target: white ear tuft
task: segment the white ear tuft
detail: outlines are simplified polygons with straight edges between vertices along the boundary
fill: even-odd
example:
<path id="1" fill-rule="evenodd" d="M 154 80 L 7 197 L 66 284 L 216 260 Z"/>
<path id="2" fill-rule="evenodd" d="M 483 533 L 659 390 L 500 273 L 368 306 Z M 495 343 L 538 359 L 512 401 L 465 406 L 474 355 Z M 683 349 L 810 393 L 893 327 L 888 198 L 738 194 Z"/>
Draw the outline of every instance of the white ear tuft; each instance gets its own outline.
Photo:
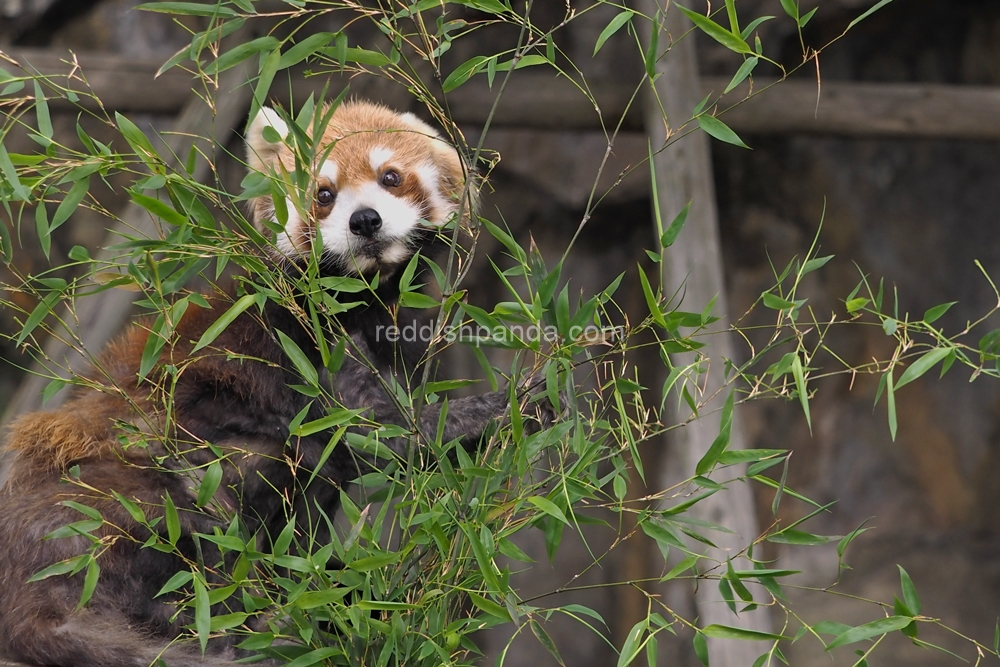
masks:
<path id="1" fill-rule="evenodd" d="M 440 138 L 441 136 L 438 131 L 411 112 L 406 112 L 399 115 L 400 119 L 414 130 L 430 137 Z"/>
<path id="2" fill-rule="evenodd" d="M 262 107 L 250 124 L 246 136 L 248 163 L 252 169 L 259 170 L 269 163 L 282 147 L 281 141 L 274 142 L 265 137 L 265 128 L 272 128 L 282 140 L 287 137 L 289 130 L 287 125 L 275 110 L 268 107 Z"/>

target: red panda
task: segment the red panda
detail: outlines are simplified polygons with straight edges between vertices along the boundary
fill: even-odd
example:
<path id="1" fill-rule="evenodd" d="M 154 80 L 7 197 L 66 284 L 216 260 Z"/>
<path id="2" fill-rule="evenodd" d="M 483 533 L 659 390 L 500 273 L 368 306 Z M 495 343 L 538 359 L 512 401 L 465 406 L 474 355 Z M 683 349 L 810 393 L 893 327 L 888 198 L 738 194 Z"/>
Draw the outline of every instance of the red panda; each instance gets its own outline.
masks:
<path id="1" fill-rule="evenodd" d="M 194 619 L 175 605 L 181 593 L 156 594 L 171 577 L 203 556 L 193 535 L 229 525 L 211 512 L 196 507 L 196 486 L 207 465 L 221 459 L 222 477 L 213 501 L 237 515 L 242 525 L 266 545 L 295 516 L 302 518 L 320 506 L 333 516 L 341 487 L 356 478 L 365 462 L 343 442 L 324 458 L 330 431 L 289 438 L 289 424 L 298 415 L 314 421 L 327 414 L 320 404 L 290 387 L 302 381 L 279 341 L 282 335 L 295 342 L 319 370 L 321 380 L 342 407 L 361 410 L 375 422 L 396 424 L 433 435 L 438 427 L 438 405 L 426 406 L 417 424 L 401 412 L 384 388 L 389 381 L 407 382 L 399 373 L 399 363 L 416 364 L 424 349 L 380 340 L 378 327 L 392 325 L 401 269 L 417 251 L 433 245 L 438 228 L 467 210 L 465 167 L 456 149 L 418 118 L 362 101 L 339 105 L 315 141 L 317 158 L 305 207 L 289 198 L 286 223 L 269 249 L 271 264 L 294 274 L 316 255 L 323 276 L 380 276 L 379 286 L 362 305 L 336 316 L 347 340 L 347 356 L 338 372 L 325 374 L 317 347 L 296 313 L 285 304 L 268 300 L 261 313 L 243 312 L 208 347 L 194 352 L 195 341 L 232 305 L 232 296 L 209 298 L 210 309 L 190 307 L 176 327 L 176 340 L 165 348 L 148 381 L 136 381 L 148 331 L 138 326 L 128 330 L 102 354 L 97 365 L 109 390 L 82 389 L 57 412 L 23 415 L 9 430 L 6 447 L 18 453 L 0 499 L 0 651 L 26 664 L 66 667 L 137 667 L 163 660 L 171 667 L 229 664 L 238 653 L 225 638 L 209 643 L 208 653 L 177 639 Z M 85 572 L 27 582 L 44 568 L 86 552 L 92 541 L 82 535 L 45 539 L 52 531 L 86 518 L 65 500 L 99 511 L 105 523 L 91 534 L 105 542 L 98 559 L 100 578 L 88 603 L 78 610 Z M 248 164 L 252 171 L 276 174 L 296 168 L 287 124 L 274 110 L 263 108 L 247 132 Z M 509 403 L 505 391 L 450 401 L 442 438 L 476 441 Z M 176 506 L 180 518 L 179 555 L 140 547 L 151 535 L 111 493 L 139 504 L 149 520 L 163 516 L 166 502 Z M 275 227 L 276 203 L 264 195 L 252 201 L 252 218 L 261 230 Z M 154 389 L 169 373 L 173 386 L 167 402 Z M 388 444 L 401 453 L 406 445 L 401 439 Z M 143 446 L 122 446 L 129 438 L 141 440 Z M 315 470 L 325 483 L 308 483 Z M 168 531 L 161 520 L 152 530 Z M 66 484 L 68 470 L 77 478 Z"/>

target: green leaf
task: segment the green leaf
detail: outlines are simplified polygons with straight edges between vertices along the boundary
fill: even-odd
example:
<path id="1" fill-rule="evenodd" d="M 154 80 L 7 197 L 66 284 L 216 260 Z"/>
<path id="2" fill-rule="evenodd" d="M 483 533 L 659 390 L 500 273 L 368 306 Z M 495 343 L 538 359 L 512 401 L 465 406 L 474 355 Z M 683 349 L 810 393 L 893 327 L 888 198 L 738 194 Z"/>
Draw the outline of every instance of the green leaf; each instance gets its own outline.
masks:
<path id="1" fill-rule="evenodd" d="M 195 627 L 201 647 L 202 653 L 205 651 L 211 630 L 211 609 L 208 591 L 204 583 L 201 578 L 194 578 L 195 606 Z"/>
<path id="2" fill-rule="evenodd" d="M 400 555 L 394 552 L 388 552 L 365 557 L 351 562 L 348 566 L 351 570 L 362 572 L 366 572 L 384 567 L 398 561 Z"/>
<path id="3" fill-rule="evenodd" d="M 204 332 L 191 352 L 196 352 L 210 344 L 241 314 L 245 311 L 252 305 L 257 302 L 262 295 L 252 294 L 246 294 L 238 300 Z"/>
<path id="4" fill-rule="evenodd" d="M 91 558 L 89 554 L 82 554 L 71 558 L 51 565 L 33 574 L 26 582 L 30 583 L 42 580 L 52 576 L 68 574 L 74 571 L 78 571 L 82 567 L 82 563 Z"/>
<path id="5" fill-rule="evenodd" d="M 529 624 L 533 633 L 538 640 L 554 658 L 558 664 L 565 665 L 565 664 L 554 642 L 548 634 L 540 624 L 532 618 L 529 618 Z"/>
<path id="6" fill-rule="evenodd" d="M 297 608 L 305 610 L 322 607 L 339 602 L 354 589 L 344 586 L 318 591 L 312 591 L 306 592 L 296 598 L 292 604 Z"/>
<path id="7" fill-rule="evenodd" d="M 719 434 L 696 466 L 695 475 L 703 475 L 712 470 L 729 444 L 732 426 L 735 395 L 735 391 L 731 389 L 723 407 L 720 423 L 720 429 Z"/>
<path id="8" fill-rule="evenodd" d="M 815 7 L 810 11 L 799 18 L 798 24 L 800 28 L 804 28 L 816 13 L 819 7 Z"/>
<path id="9" fill-rule="evenodd" d="M 116 111 L 115 116 L 119 130 L 134 151 L 144 160 L 159 156 L 148 139 L 142 131 L 131 120 Z"/>
<path id="10" fill-rule="evenodd" d="M 660 581 L 667 581 L 676 577 L 695 566 L 698 560 L 698 556 L 690 555 L 685 558 L 671 569 L 667 574 L 661 577 Z"/>
<path id="11" fill-rule="evenodd" d="M 809 533 L 795 529 L 785 529 L 785 530 L 767 537 L 768 541 L 773 543 L 797 545 L 810 546 L 824 544 L 839 538 L 832 536 L 824 536 Z"/>
<path id="12" fill-rule="evenodd" d="M 802 409 L 805 416 L 810 433 L 811 433 L 811 419 L 809 401 L 803 367 L 801 358 L 796 354 L 792 360 L 791 369 Z"/>
<path id="13" fill-rule="evenodd" d="M 606 41 L 632 19 L 634 12 L 630 10 L 623 10 L 613 18 L 600 34 L 597 40 L 594 49 L 593 54 L 595 57 Z"/>
<path id="14" fill-rule="evenodd" d="M 904 600 L 909 610 L 915 615 L 920 615 L 921 604 L 914 585 L 909 575 L 902 566 L 897 565 L 900 572 L 901 586 Z"/>
<path id="15" fill-rule="evenodd" d="M 794 19 L 798 24 L 799 12 L 797 0 L 780 0 L 781 5 L 787 15 Z"/>
<path id="16" fill-rule="evenodd" d="M 498 0 L 461 0 L 460 4 L 481 11 L 493 14 L 498 14 L 509 10 L 504 4 Z"/>
<path id="17" fill-rule="evenodd" d="M 766 16 L 762 16 L 755 19 L 744 28 L 741 33 L 741 37 L 745 40 L 749 37 L 758 26 L 767 21 L 776 18 L 770 14 Z"/>
<path id="18" fill-rule="evenodd" d="M 796 307 L 795 302 L 789 301 L 778 296 L 770 292 L 765 292 L 762 296 L 762 301 L 765 307 L 777 310 L 783 310 Z"/>
<path id="19" fill-rule="evenodd" d="M 545 513 L 557 519 L 563 523 L 569 525 L 569 522 L 564 513 L 556 504 L 546 498 L 539 496 L 532 496 L 527 499 L 527 501 Z"/>
<path id="20" fill-rule="evenodd" d="M 161 13 L 197 16 L 230 18 L 238 16 L 237 12 L 230 8 L 222 6 L 222 3 L 210 4 L 199 2 L 151 2 L 138 5 L 137 9 Z"/>
<path id="21" fill-rule="evenodd" d="M 740 31 L 737 14 L 735 6 L 735 0 L 725 0 L 725 5 L 730 23 L 731 31 L 734 35 L 740 35 Z"/>
<path id="22" fill-rule="evenodd" d="M 860 311 L 871 302 L 868 298 L 853 298 L 848 300 L 845 305 L 849 314 L 854 314 Z"/>
<path id="23" fill-rule="evenodd" d="M 470 593 L 469 597 L 472 604 L 485 613 L 503 620 L 505 622 L 510 622 L 511 618 L 510 614 L 505 607 L 495 603 L 488 599 L 475 593 Z"/>
<path id="24" fill-rule="evenodd" d="M 757 65 L 759 61 L 759 57 L 753 56 L 748 58 L 747 58 L 735 74 L 723 93 L 726 94 L 735 88 L 741 83 L 750 75 Z"/>
<path id="25" fill-rule="evenodd" d="M 923 317 L 923 321 L 927 324 L 933 323 L 945 314 L 951 307 L 958 302 L 948 302 L 931 308 L 926 311 Z"/>
<path id="26" fill-rule="evenodd" d="M 227 70 L 255 55 L 265 51 L 271 51 L 279 47 L 281 42 L 273 36 L 263 36 L 240 44 L 220 55 L 214 63 L 205 69 L 206 74 L 214 75 Z"/>
<path id="27" fill-rule="evenodd" d="M 676 240 L 686 221 L 690 208 L 692 202 L 688 202 L 682 210 L 677 215 L 663 234 L 660 240 L 662 248 L 670 247 Z"/>
<path id="28" fill-rule="evenodd" d="M 676 5 L 697 27 L 724 46 L 737 53 L 752 53 L 751 49 L 744 39 L 739 35 L 729 31 L 713 21 L 708 17 L 679 5 Z"/>
<path id="29" fill-rule="evenodd" d="M 56 209 L 55 213 L 52 217 L 52 223 L 49 227 L 50 232 L 54 230 L 69 219 L 69 218 L 87 195 L 87 192 L 90 188 L 90 178 L 89 176 L 74 183 Z"/>
<path id="30" fill-rule="evenodd" d="M 191 582 L 194 578 L 192 572 L 185 570 L 176 573 L 164 584 L 154 597 L 158 597 L 164 594 L 175 591 Z"/>
<path id="31" fill-rule="evenodd" d="M 646 74 L 651 80 L 655 79 L 657 75 L 656 70 L 659 35 L 661 28 L 659 21 L 660 14 L 657 10 L 656 17 L 653 21 L 651 37 L 650 42 L 644 54 L 644 63 Z"/>
<path id="32" fill-rule="evenodd" d="M 819 269 L 823 267 L 827 263 L 834 258 L 834 255 L 828 255 L 830 256 L 818 257 L 809 260 L 805 263 L 800 272 L 800 275 L 804 275 Z"/>
<path id="33" fill-rule="evenodd" d="M 529 261 L 525 252 L 513 238 L 513 237 L 498 226 L 485 218 L 481 218 L 481 222 L 486 229 L 509 250 L 511 254 L 520 264 L 524 264 Z"/>
<path id="34" fill-rule="evenodd" d="M 222 468 L 219 460 L 215 460 L 205 470 L 203 478 L 199 487 L 196 502 L 196 507 L 203 507 L 213 498 L 220 484 L 222 477 Z"/>
<path id="35" fill-rule="evenodd" d="M 917 379 L 923 375 L 952 352 L 952 348 L 941 347 L 930 350 L 905 369 L 902 375 L 895 384 L 895 388 L 897 389 Z"/>
<path id="36" fill-rule="evenodd" d="M 890 616 L 852 628 L 839 635 L 826 647 L 827 652 L 837 647 L 861 641 L 902 629 L 911 623 L 913 619 L 906 616 Z"/>
<path id="37" fill-rule="evenodd" d="M 15 341 L 16 346 L 19 346 L 44 319 L 48 315 L 52 312 L 61 295 L 57 292 L 52 292 L 45 297 L 41 302 L 36 305 L 22 327 Z"/>
<path id="38" fill-rule="evenodd" d="M 447 93 L 457 88 L 470 79 L 473 74 L 484 66 L 489 59 L 484 56 L 475 56 L 461 64 L 446 77 L 442 84 L 443 92 Z"/>
<path id="39" fill-rule="evenodd" d="M 849 30 L 862 21 L 877 11 L 891 2 L 893 0 L 880 0 L 880 1 L 848 24 L 847 30 Z M 783 4 L 791 0 L 782 0 Z"/>
<path id="40" fill-rule="evenodd" d="M 718 624 L 712 624 L 702 630 L 705 636 L 713 638 L 746 640 L 755 641 L 767 641 L 784 640 L 789 638 L 782 635 L 758 631 L 744 629 Z"/>
<path id="41" fill-rule="evenodd" d="M 335 408 L 330 410 L 330 414 L 322 418 L 305 423 L 295 428 L 291 429 L 291 435 L 300 437 L 304 437 L 342 425 L 352 422 L 357 416 L 367 410 L 366 408 L 352 410 Z"/>
<path id="42" fill-rule="evenodd" d="M 513 67 L 516 70 L 527 67 L 547 64 L 550 62 L 544 57 L 537 54 L 529 54 L 523 56 L 517 60 L 517 64 Z M 502 72 L 509 71 L 513 63 L 513 59 L 495 65 L 495 71 Z M 490 62 L 495 61 L 491 57 Z"/>
<path id="43" fill-rule="evenodd" d="M 667 326 L 662 311 L 656 297 L 654 295 L 645 272 L 640 264 L 638 271 L 641 285 L 646 302 L 653 320 L 666 330 Z"/>
<path id="44" fill-rule="evenodd" d="M 643 633 L 648 627 L 648 619 L 643 619 L 634 625 L 627 636 L 619 655 L 617 667 L 625 667 L 633 662 L 640 652 L 642 645 L 640 640 Z"/>
<path id="45" fill-rule="evenodd" d="M 292 362 L 298 372 L 307 383 L 312 386 L 318 385 L 318 373 L 315 367 L 300 347 L 294 341 L 281 331 L 276 331 L 280 343 L 286 354 Z"/>
<path id="46" fill-rule="evenodd" d="M 51 242 L 51 229 L 47 217 L 47 209 L 44 202 L 39 202 L 35 210 L 35 217 L 36 229 L 40 246 L 47 260 L 50 256 Z"/>
<path id="47" fill-rule="evenodd" d="M 409 291 L 411 292 L 402 292 L 399 297 L 399 302 L 402 306 L 411 308 L 422 309 L 435 308 L 441 305 L 440 301 L 422 293 Z"/>
<path id="48" fill-rule="evenodd" d="M 53 134 L 53 130 L 49 110 L 45 96 L 37 79 L 33 81 L 35 96 L 35 109 L 38 129 L 40 134 L 46 139 L 51 141 Z"/>
<path id="49" fill-rule="evenodd" d="M 745 148 L 751 148 L 740 139 L 738 135 L 720 120 L 712 116 L 705 114 L 698 117 L 699 124 L 702 129 L 711 136 L 721 141 Z"/>
<path id="50" fill-rule="evenodd" d="M 176 226 L 183 226 L 187 221 L 187 217 L 178 212 L 172 207 L 166 203 L 155 198 L 129 190 L 129 194 L 132 200 L 151 213 L 167 222 Z"/>
<path id="51" fill-rule="evenodd" d="M 212 617 L 210 628 L 211 632 L 218 632 L 236 627 L 244 623 L 249 616 L 249 613 L 238 612 Z"/>
<path id="52" fill-rule="evenodd" d="M 0 171 L 5 177 L 14 192 L 14 198 L 26 202 L 30 200 L 31 196 L 30 189 L 20 183 L 16 170 L 2 141 L 0 141 Z"/>
<path id="53" fill-rule="evenodd" d="M 383 67 L 393 64 L 393 60 L 379 52 L 358 48 L 346 48 L 344 51 L 344 60 L 348 62 L 353 62 L 364 65 L 369 65 L 375 67 Z M 329 52 L 331 49 L 324 49 L 324 53 Z"/>
<path id="54" fill-rule="evenodd" d="M 175 545 L 181 534 L 179 515 L 169 492 L 165 492 L 164 497 L 164 513 L 168 536 L 169 544 Z"/>
<path id="55" fill-rule="evenodd" d="M 278 65 L 278 69 L 285 69 L 297 64 L 317 52 L 319 49 L 328 45 L 337 38 L 337 33 L 323 32 L 319 32 L 310 35 L 290 48 L 282 54 Z"/>
<path id="56" fill-rule="evenodd" d="M 86 572 L 80 598 L 76 607 L 76 611 L 82 608 L 91 600 L 100 576 L 100 567 L 95 559 L 91 558 L 87 566 Z"/>
<path id="57" fill-rule="evenodd" d="M 696 655 L 704 667 L 710 667 L 708 648 L 705 636 L 702 632 L 696 632 L 693 638 L 693 647 Z"/>

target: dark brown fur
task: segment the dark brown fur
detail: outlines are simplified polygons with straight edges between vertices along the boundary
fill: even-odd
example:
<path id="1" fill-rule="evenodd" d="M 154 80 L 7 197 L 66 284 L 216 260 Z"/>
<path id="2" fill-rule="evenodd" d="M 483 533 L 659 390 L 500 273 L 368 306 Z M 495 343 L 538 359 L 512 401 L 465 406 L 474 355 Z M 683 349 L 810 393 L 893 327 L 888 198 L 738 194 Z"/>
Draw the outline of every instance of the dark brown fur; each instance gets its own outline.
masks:
<path id="1" fill-rule="evenodd" d="M 148 333 L 134 326 L 104 352 L 91 379 L 104 387 L 80 390 L 59 412 L 29 414 L 16 421 L 7 437 L 7 446 L 18 453 L 0 500 L 0 652 L 28 664 L 67 667 L 141 667 L 161 657 L 172 667 L 230 664 L 234 651 L 223 637 L 203 657 L 196 646 L 173 641 L 193 619 L 185 612 L 174 617 L 179 593 L 153 598 L 166 581 L 199 557 L 193 535 L 229 525 L 224 510 L 231 509 L 265 547 L 294 514 L 301 521 L 321 506 L 331 517 L 337 509 L 340 488 L 359 474 L 359 455 L 340 442 L 307 490 L 305 486 L 332 434 L 328 432 L 290 439 L 288 424 L 311 400 L 288 386 L 303 383 L 278 341 L 277 330 L 287 335 L 321 368 L 319 352 L 294 312 L 269 301 L 261 315 L 253 307 L 237 318 L 209 347 L 192 353 L 194 342 L 232 304 L 232 297 L 218 296 L 207 310 L 191 306 L 177 327 L 176 344 L 167 347 L 147 381 L 137 382 L 137 373 Z M 368 304 L 339 316 L 349 343 L 345 365 L 333 377 L 321 370 L 321 380 L 344 407 L 365 409 L 374 421 L 411 426 L 412 417 L 399 412 L 378 378 L 401 377 L 400 366 L 414 364 L 423 353 L 422 347 L 400 347 L 379 340 L 373 332 L 394 322 L 383 304 L 393 304 L 398 295 L 388 266 L 378 295 Z M 43 540 L 49 532 L 87 517 L 61 503 L 69 499 L 100 511 L 107 524 L 95 532 L 107 545 L 98 559 L 102 575 L 90 603 L 77 611 L 84 574 L 53 576 L 31 584 L 26 580 L 44 568 L 87 551 L 91 542 L 80 536 Z M 451 401 L 443 439 L 476 440 L 508 402 L 505 391 Z M 139 547 L 150 535 L 110 494 L 112 490 L 142 506 L 149 520 L 162 515 L 167 493 L 180 511 L 182 530 L 177 546 L 183 556 Z M 223 479 L 215 498 L 222 510 L 195 509 L 196 481 L 178 471 L 216 459 L 204 443 L 216 444 L 224 452 Z M 418 430 L 429 435 L 437 430 L 438 410 L 434 404 L 422 411 Z M 326 415 L 321 401 L 312 402 L 307 421 Z M 169 384 L 169 367 L 177 368 L 176 385 L 169 395 L 160 388 Z M 388 443 L 401 454 L 406 442 Z M 66 480 L 71 469 L 79 479 Z M 162 520 L 155 529 L 166 533 Z M 208 564 L 212 554 L 200 554 Z"/>

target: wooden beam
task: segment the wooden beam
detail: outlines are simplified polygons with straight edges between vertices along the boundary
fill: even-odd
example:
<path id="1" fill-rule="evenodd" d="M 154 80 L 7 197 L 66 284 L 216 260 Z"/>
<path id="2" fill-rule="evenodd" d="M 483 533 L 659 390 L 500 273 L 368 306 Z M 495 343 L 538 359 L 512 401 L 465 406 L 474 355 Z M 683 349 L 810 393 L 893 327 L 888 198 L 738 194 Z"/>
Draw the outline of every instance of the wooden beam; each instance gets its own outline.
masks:
<path id="1" fill-rule="evenodd" d="M 672 247 L 664 251 L 660 273 L 665 294 L 682 293 L 681 310 L 700 312 L 714 299 L 714 314 L 720 317 L 711 335 L 699 338 L 705 345 L 698 353 L 670 355 L 677 368 L 706 359 L 705 376 L 698 375 L 696 382 L 700 390 L 695 399 L 703 409 L 702 418 L 693 418 L 686 404 L 665 397 L 672 423 L 686 425 L 671 432 L 668 440 L 672 446 L 656 474 L 657 488 L 669 489 L 691 476 L 720 433 L 719 421 L 706 415 L 721 407 L 732 388 L 726 384 L 725 361 L 734 359 L 734 347 L 728 328 L 730 323 L 709 139 L 705 132 L 693 132 L 672 140 L 664 150 L 669 132 L 686 122 L 703 95 L 699 79 L 694 39 L 675 41 L 666 57 L 657 61 L 655 89 L 644 92 L 641 107 L 654 156 L 655 187 L 663 228 L 653 230 L 657 241 L 662 230 L 688 205 L 687 223 Z M 733 532 L 712 534 L 716 547 L 692 546 L 710 559 L 746 570 L 753 566 L 739 553 L 759 535 L 752 487 L 748 484 L 732 483 L 724 491 L 703 500 L 688 510 L 691 517 L 723 526 Z M 768 607 L 739 615 L 727 607 L 717 587 L 704 580 L 692 591 L 700 627 L 718 624 L 765 632 L 772 631 Z M 743 667 L 753 664 L 761 650 L 752 642 L 715 638 L 707 640 L 712 664 L 721 667 Z M 642 0 L 639 6 L 646 15 L 665 15 L 664 34 L 679 35 L 690 29 L 690 22 L 678 11 L 665 11 L 662 0 Z M 737 407 L 733 415 L 728 446 L 729 450 L 745 449 L 746 444 Z M 739 466 L 725 470 L 725 478 L 744 474 Z"/>
<path id="2" fill-rule="evenodd" d="M 929 84 L 891 84 L 844 82 L 817 83 L 809 79 L 784 81 L 725 113 L 724 120 L 738 132 L 753 134 L 817 133 L 854 137 L 913 137 L 1000 140 L 1000 87 Z M 70 87 L 80 93 L 92 90 L 108 109 L 150 113 L 177 114 L 187 99 L 194 79 L 177 67 L 154 79 L 159 60 L 137 60 L 114 55 L 87 53 L 72 54 L 51 49 L 14 49 L 0 57 L 0 66 L 15 73 L 14 61 L 26 69 L 62 77 L 60 84 L 66 85 L 65 77 L 79 65 Z M 642 112 L 633 100 L 634 86 L 614 81 L 590 82 L 599 111 L 572 82 L 541 71 L 523 71 L 513 76 L 498 109 L 494 125 L 555 129 L 600 129 L 602 120 L 611 129 L 625 113 L 624 130 L 643 131 Z M 489 88 L 483 77 L 477 77 L 449 95 L 449 105 L 457 123 L 483 124 L 498 90 Z M 389 101 L 406 100 L 405 90 L 391 82 L 373 77 L 357 77 L 351 81 L 355 94 Z M 330 80 L 332 89 L 338 91 L 348 78 L 294 76 L 293 96 L 300 101 Z M 728 80 L 707 77 L 699 83 L 699 98 L 725 90 Z M 738 101 L 750 90 L 747 84 L 726 96 L 722 108 Z M 274 85 L 272 98 L 281 103 L 289 102 L 288 86 Z M 69 108 L 66 100 L 52 99 L 49 104 L 55 108 Z M 775 81 L 757 79 L 758 92 Z M 83 106 L 97 106 L 90 98 L 82 98 Z"/>

